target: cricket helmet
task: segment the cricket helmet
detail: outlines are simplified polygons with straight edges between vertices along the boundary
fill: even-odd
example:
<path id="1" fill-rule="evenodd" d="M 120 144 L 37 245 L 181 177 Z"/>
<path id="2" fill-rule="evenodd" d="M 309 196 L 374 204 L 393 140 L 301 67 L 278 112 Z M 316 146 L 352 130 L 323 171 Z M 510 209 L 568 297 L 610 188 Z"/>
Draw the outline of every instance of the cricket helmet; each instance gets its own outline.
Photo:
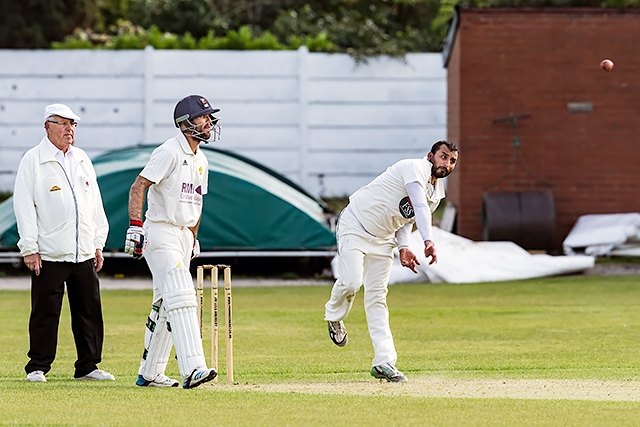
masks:
<path id="1" fill-rule="evenodd" d="M 202 141 L 207 142 L 211 136 L 214 136 L 213 141 L 219 140 L 220 128 L 218 123 L 220 119 L 213 115 L 221 110 L 214 109 L 205 97 L 198 95 L 190 95 L 181 99 L 176 105 L 174 111 L 174 123 L 176 127 L 180 128 L 181 123 L 185 123 L 186 127 L 182 129 L 182 133 L 188 133 L 193 137 Z M 206 132 L 200 132 L 196 129 L 196 125 L 191 120 L 203 116 L 209 116 L 212 125 L 211 134 L 209 138 L 204 138 L 202 135 Z"/>

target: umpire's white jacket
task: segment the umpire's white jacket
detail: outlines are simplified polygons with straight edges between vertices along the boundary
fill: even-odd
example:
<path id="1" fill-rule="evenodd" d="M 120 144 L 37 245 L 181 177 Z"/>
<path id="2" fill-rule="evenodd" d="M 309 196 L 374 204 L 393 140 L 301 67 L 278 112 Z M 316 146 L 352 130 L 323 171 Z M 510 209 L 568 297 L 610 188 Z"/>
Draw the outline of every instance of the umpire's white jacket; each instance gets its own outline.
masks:
<path id="1" fill-rule="evenodd" d="M 18 246 L 23 256 L 39 253 L 42 259 L 48 261 L 82 262 L 95 257 L 96 249 L 102 249 L 105 245 L 109 226 L 104 210 L 95 172 L 91 161 L 83 150 L 73 146 L 69 147 L 72 152 L 73 183 L 67 175 L 62 166 L 54 157 L 54 152 L 51 148 L 52 144 L 45 135 L 40 144 L 26 152 L 18 167 L 14 189 L 13 201 L 19 236 Z"/>

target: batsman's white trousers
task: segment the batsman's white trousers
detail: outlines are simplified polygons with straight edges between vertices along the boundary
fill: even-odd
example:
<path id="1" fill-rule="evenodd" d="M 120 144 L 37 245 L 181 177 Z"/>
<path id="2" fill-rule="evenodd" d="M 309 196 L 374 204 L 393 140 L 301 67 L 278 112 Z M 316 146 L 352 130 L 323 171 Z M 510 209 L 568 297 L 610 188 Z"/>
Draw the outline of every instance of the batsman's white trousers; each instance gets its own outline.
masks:
<path id="1" fill-rule="evenodd" d="M 368 327 L 374 350 L 373 367 L 387 362 L 396 364 L 397 356 L 389 323 L 389 315 L 386 299 L 388 291 L 388 283 L 393 260 L 393 250 L 396 245 L 395 237 L 383 238 L 374 237 L 365 230 L 348 207 L 341 214 L 337 228 L 338 262 L 337 279 L 333 286 L 330 299 L 325 306 L 325 321 L 341 321 L 347 317 L 353 305 L 354 298 L 360 287 L 364 285 L 364 305 Z"/>
<path id="2" fill-rule="evenodd" d="M 189 268 L 194 239 L 192 231 L 185 227 L 179 227 L 164 223 L 157 223 L 146 221 L 145 226 L 145 233 L 148 240 L 144 253 L 145 259 L 152 273 L 153 287 L 153 304 L 161 305 L 161 310 L 166 310 L 167 302 L 160 302 L 164 297 L 165 280 L 169 272 L 180 267 Z M 178 361 L 179 366 L 183 380 L 190 374 L 193 369 L 207 368 L 197 325 L 197 313 L 194 308 L 189 315 L 195 316 L 192 322 L 187 322 L 193 331 L 174 330 L 171 335 L 174 346 L 180 346 L 182 342 L 191 337 L 176 337 L 176 333 L 188 333 L 197 336 L 199 344 L 195 357 L 190 357 L 187 365 L 187 361 Z M 195 292 L 193 288 L 193 304 L 197 305 Z M 162 361 L 169 356 L 163 354 L 158 358 Z M 149 348 L 149 354 L 157 349 Z M 176 354 L 181 353 L 176 347 Z M 161 363 L 158 367 L 165 368 Z M 157 374 L 164 374 L 164 372 L 157 372 Z M 148 378 L 153 375 L 144 376 Z M 156 343 L 152 341 L 152 345 Z"/>

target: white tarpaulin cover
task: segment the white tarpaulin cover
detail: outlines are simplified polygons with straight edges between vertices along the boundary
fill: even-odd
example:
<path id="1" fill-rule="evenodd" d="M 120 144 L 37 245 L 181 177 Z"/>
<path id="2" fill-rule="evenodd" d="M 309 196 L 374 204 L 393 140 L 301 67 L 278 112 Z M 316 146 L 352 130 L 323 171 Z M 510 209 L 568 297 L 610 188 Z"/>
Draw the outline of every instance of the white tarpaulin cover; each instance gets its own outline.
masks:
<path id="1" fill-rule="evenodd" d="M 531 254 L 513 242 L 476 242 L 447 232 L 434 226 L 434 240 L 437 248 L 438 262 L 430 266 L 424 256 L 423 243 L 417 230 L 411 234 L 410 249 L 417 255 L 421 265 L 417 266 L 418 274 L 400 265 L 399 259 L 396 255 L 391 272 L 390 283 L 419 282 L 475 283 L 480 282 L 516 280 L 581 272 L 594 266 L 594 257 L 585 255 L 567 256 L 553 256 L 545 254 Z"/>
<path id="2" fill-rule="evenodd" d="M 622 213 L 618 214 L 593 214 L 580 216 L 563 243 L 564 254 L 571 255 L 582 253 L 593 256 L 640 256 L 640 213 Z"/>

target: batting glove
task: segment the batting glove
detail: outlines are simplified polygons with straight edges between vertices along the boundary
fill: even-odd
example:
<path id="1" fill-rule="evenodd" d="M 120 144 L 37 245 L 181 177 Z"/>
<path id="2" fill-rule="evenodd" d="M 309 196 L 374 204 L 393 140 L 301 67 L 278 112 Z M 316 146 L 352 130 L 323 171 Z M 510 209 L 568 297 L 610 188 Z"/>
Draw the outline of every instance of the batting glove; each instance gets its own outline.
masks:
<path id="1" fill-rule="evenodd" d="M 136 220 L 130 220 L 130 226 L 127 230 L 125 244 L 125 253 L 132 255 L 134 259 L 141 259 L 144 250 L 146 245 L 145 234 L 142 221 Z"/>
<path id="2" fill-rule="evenodd" d="M 193 259 L 199 256 L 200 254 L 200 245 L 198 240 L 196 239 L 195 239 L 193 247 L 191 259 Z"/>

